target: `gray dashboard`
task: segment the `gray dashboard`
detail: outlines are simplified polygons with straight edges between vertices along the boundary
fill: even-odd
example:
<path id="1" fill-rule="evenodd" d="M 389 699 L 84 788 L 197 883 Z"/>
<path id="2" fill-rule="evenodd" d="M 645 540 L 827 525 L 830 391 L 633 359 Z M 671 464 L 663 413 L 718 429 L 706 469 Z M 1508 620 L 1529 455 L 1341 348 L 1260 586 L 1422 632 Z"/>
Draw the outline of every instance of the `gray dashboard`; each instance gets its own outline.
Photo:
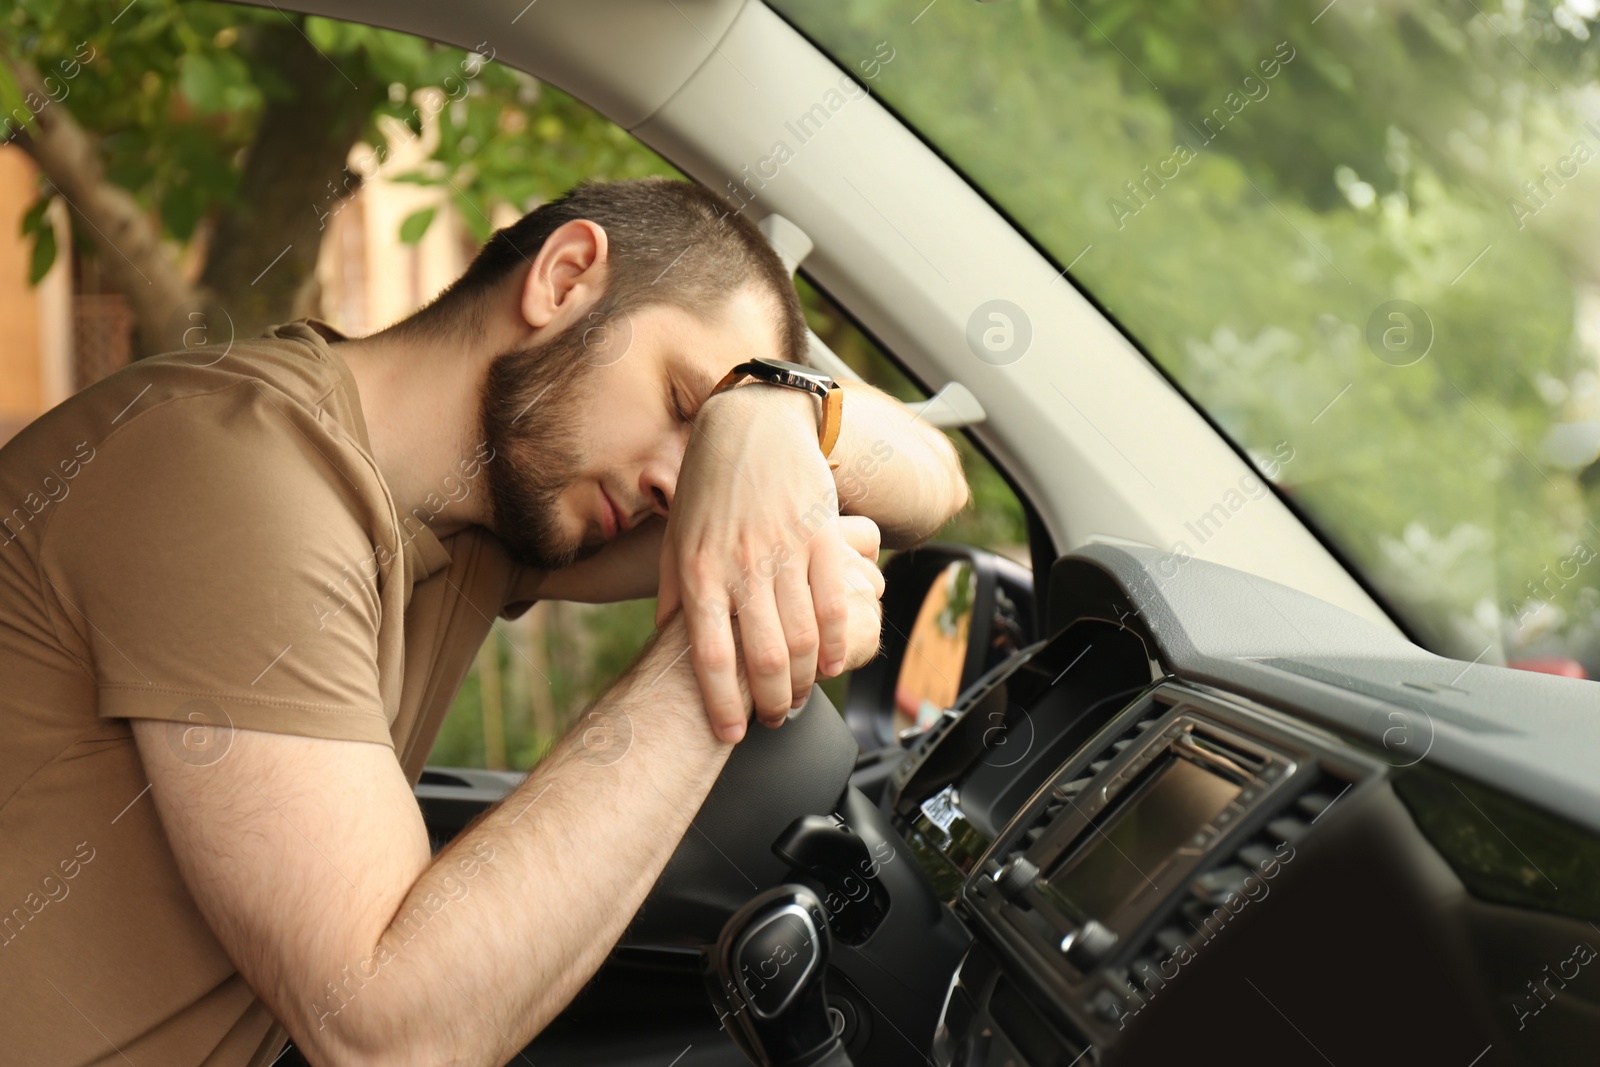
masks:
<path id="1" fill-rule="evenodd" d="M 1144 547 L 1095 543 L 1058 562 L 1049 577 L 1049 633 L 1075 618 L 1094 616 L 1143 629 L 1170 673 L 1294 711 L 1298 717 L 1375 747 L 1395 767 L 1429 762 L 1512 795 L 1600 834 L 1600 683 L 1444 659 L 1347 612 L 1283 586 L 1221 566 Z"/>
<path id="2" fill-rule="evenodd" d="M 1170 1062 L 1224 1062 L 1223 1048 L 1273 1047 L 1276 1062 L 1412 1063 L 1441 1056 L 1486 1067 L 1586 1062 L 1600 1028 L 1600 973 L 1583 970 L 1600 942 L 1600 795 L 1592 770 L 1600 751 L 1600 688 L 1594 683 L 1444 659 L 1325 603 L 1238 571 L 1133 545 L 1095 544 L 1060 560 L 1050 570 L 1041 639 L 993 668 L 914 743 L 890 781 L 885 805 L 939 894 L 973 931 L 973 944 L 954 978 L 932 1049 L 937 1067 L 1090 1063 L 1110 1067 Z"/>

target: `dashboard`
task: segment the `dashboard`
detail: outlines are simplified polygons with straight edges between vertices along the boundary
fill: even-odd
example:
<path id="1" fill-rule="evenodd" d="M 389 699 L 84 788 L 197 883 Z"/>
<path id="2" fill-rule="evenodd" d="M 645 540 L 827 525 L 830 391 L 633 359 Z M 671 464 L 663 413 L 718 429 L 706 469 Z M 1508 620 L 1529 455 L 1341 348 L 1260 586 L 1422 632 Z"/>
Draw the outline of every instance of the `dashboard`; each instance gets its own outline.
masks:
<path id="1" fill-rule="evenodd" d="M 1050 577 L 1048 639 L 1029 646 L 983 676 L 917 740 L 887 778 L 881 804 L 936 893 L 972 936 L 949 985 L 930 1050 L 937 1067 L 999 1067 L 1233 1062 L 1262 1054 L 1283 1063 L 1553 1064 L 1591 1062 L 1600 1026 L 1600 788 L 1596 685 L 1443 660 L 1308 596 L 1191 559 L 1164 581 L 1171 558 L 1144 548 L 1097 544 L 1057 563 Z"/>

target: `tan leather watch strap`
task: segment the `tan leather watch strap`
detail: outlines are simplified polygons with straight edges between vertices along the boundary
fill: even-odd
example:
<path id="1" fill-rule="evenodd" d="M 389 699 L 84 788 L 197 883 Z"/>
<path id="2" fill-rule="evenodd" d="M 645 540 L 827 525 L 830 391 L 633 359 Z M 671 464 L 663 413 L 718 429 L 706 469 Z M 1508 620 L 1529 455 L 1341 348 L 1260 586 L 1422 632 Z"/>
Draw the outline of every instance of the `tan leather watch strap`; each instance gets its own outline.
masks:
<path id="1" fill-rule="evenodd" d="M 747 376 L 747 372 L 743 371 L 739 366 L 731 370 L 718 382 L 709 395 L 714 396 L 723 392 L 735 384 L 741 379 Z"/>
<path id="2" fill-rule="evenodd" d="M 842 409 L 843 389 L 836 384 L 829 392 L 823 404 L 821 424 L 819 428 L 819 442 L 824 458 L 830 458 L 830 468 L 836 468 L 839 462 L 831 460 L 833 449 L 837 443 L 842 425 Z"/>

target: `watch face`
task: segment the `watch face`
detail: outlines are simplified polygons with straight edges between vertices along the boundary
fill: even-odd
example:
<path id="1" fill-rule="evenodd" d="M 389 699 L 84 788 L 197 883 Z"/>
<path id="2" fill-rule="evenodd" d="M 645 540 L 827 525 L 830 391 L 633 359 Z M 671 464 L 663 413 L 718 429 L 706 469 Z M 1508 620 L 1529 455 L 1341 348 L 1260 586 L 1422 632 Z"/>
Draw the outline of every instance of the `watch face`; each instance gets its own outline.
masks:
<path id="1" fill-rule="evenodd" d="M 835 385 L 832 378 L 825 373 L 804 365 L 787 361 L 757 357 L 748 362 L 764 370 L 752 370 L 751 373 L 768 381 L 816 392 L 820 388 L 824 393 Z"/>

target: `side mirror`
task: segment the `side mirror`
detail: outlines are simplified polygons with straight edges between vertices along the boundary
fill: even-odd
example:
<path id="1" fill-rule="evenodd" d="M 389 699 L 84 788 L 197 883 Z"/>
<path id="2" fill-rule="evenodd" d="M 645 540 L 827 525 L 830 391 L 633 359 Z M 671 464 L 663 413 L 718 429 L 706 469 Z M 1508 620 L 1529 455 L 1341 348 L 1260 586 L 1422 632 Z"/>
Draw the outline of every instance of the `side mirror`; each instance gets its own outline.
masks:
<path id="1" fill-rule="evenodd" d="M 959 545 L 932 544 L 894 555 L 885 567 L 884 626 L 881 654 L 852 675 L 845 701 L 845 719 L 865 753 L 900 745 L 902 732 L 923 730 L 975 680 L 1034 639 L 1034 582 L 1029 569 L 985 550 Z"/>

